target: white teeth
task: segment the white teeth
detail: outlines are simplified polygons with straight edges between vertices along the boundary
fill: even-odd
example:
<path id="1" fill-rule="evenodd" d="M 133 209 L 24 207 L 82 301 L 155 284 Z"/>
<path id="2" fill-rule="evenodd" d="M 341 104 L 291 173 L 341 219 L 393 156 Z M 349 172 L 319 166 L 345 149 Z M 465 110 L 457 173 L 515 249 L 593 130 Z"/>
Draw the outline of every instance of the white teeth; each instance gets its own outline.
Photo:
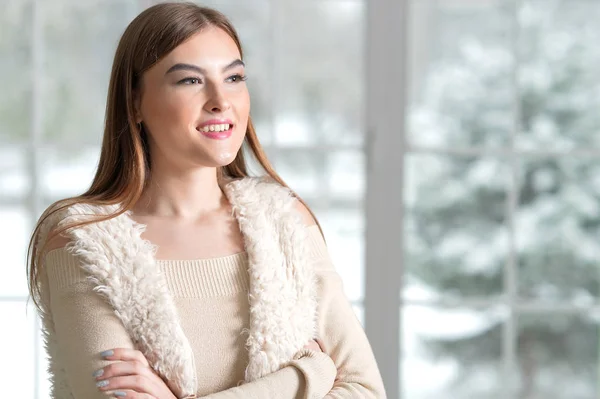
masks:
<path id="1" fill-rule="evenodd" d="M 231 125 L 229 124 L 219 124 L 215 125 L 209 125 L 202 127 L 204 128 L 199 129 L 204 132 L 210 132 L 208 131 L 215 132 L 219 132 L 229 130 L 229 129 Z"/>

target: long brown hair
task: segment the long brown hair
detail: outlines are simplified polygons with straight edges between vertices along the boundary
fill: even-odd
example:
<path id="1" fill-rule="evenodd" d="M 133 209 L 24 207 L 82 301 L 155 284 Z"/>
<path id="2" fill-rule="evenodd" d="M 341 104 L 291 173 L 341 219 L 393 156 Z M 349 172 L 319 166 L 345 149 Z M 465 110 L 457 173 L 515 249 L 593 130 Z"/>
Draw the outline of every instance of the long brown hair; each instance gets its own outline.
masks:
<path id="1" fill-rule="evenodd" d="M 146 134 L 141 126 L 136 125 L 134 102 L 135 91 L 143 73 L 183 42 L 206 27 L 213 26 L 223 30 L 234 40 L 243 58 L 242 47 L 236 31 L 226 16 L 216 10 L 189 3 L 161 3 L 145 10 L 128 25 L 119 42 L 113 63 L 107 98 L 105 124 L 99 164 L 90 188 L 82 195 L 57 201 L 42 214 L 34 230 L 29 244 L 27 266 L 29 292 L 36 306 L 40 308 L 39 269 L 46 245 L 51 239 L 77 227 L 114 218 L 131 209 L 139 199 L 148 181 L 151 165 Z M 79 203 L 94 205 L 119 205 L 115 212 L 107 215 L 96 216 L 92 219 L 53 229 L 49 237 L 43 237 L 41 230 L 48 218 L 66 208 Z M 283 186 L 288 187 L 273 168 L 259 142 L 251 119 L 249 117 L 244 144 L 269 176 Z M 220 184 L 227 178 L 242 178 L 250 175 L 241 149 L 232 163 L 217 170 Z M 299 201 L 306 206 L 305 202 L 296 195 Z"/>

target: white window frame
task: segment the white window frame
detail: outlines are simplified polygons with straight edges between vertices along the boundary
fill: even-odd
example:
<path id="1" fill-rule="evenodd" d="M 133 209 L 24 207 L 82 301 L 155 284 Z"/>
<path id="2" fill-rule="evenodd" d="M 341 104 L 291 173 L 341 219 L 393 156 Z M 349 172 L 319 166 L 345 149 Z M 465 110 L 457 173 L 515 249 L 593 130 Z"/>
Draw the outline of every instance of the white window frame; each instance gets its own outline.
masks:
<path id="1" fill-rule="evenodd" d="M 366 20 L 367 31 L 365 55 L 366 69 L 366 144 L 365 148 L 367 160 L 366 182 L 366 211 L 365 312 L 365 329 L 376 358 L 385 385 L 388 398 L 395 399 L 399 397 L 400 387 L 400 295 L 403 273 L 403 195 L 404 158 L 406 153 L 405 136 L 406 85 L 408 10 L 408 0 L 367 1 Z"/>

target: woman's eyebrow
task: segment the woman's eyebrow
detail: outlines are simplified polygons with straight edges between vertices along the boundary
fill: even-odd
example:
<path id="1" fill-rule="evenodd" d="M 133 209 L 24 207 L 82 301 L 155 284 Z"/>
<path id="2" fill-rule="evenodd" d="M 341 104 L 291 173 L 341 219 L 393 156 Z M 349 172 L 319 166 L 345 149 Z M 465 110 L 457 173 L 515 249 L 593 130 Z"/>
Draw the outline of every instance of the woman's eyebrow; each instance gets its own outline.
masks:
<path id="1" fill-rule="evenodd" d="M 197 72 L 201 74 L 206 74 L 206 70 L 199 66 L 191 64 L 183 63 L 177 63 L 168 69 L 165 75 L 177 71 L 181 71 L 183 70 Z M 224 67 L 223 66 L 222 73 L 237 66 L 245 67 L 245 63 L 240 59 L 236 59 L 230 63 Z"/>

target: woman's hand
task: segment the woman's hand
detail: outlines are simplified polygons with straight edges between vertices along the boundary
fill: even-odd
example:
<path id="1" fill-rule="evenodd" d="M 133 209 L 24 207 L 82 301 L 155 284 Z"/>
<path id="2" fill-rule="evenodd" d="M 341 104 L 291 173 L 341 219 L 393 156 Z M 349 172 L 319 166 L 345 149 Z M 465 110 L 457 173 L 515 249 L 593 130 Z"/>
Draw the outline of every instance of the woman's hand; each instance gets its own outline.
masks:
<path id="1" fill-rule="evenodd" d="M 307 349 L 319 352 L 323 352 L 322 347 L 318 340 L 319 339 L 314 339 L 310 341 L 309 342 L 309 343 L 304 346 L 304 349 Z"/>
<path id="2" fill-rule="evenodd" d="M 96 380 L 96 384 L 102 392 L 111 391 L 113 396 L 119 398 L 146 399 L 177 399 L 164 382 L 154 371 L 150 366 L 144 355 L 139 351 L 131 349 L 118 348 L 100 353 L 102 357 L 107 360 L 118 361 L 96 371 L 93 375 Z"/>

